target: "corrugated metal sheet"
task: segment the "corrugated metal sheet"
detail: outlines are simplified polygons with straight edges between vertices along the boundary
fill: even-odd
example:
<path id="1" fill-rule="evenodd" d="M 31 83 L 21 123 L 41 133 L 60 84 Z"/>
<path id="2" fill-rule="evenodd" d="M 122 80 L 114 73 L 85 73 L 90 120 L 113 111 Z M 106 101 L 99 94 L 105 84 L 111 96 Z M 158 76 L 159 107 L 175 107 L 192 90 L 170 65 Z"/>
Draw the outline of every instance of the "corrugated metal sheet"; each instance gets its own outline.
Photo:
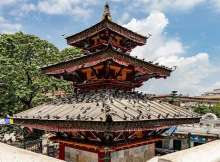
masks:
<path id="1" fill-rule="evenodd" d="M 159 101 L 151 101 L 147 99 L 144 95 L 134 92 L 110 91 L 106 91 L 102 90 L 97 92 L 94 91 L 83 94 L 79 94 L 70 98 L 63 98 L 49 104 L 45 104 L 28 110 L 15 115 L 14 118 L 30 119 L 63 120 L 68 120 L 91 121 L 105 121 L 107 115 L 111 115 L 113 121 L 128 121 L 143 120 L 164 119 L 168 119 L 189 118 L 198 117 L 198 114 L 189 111 L 183 108 Z"/>

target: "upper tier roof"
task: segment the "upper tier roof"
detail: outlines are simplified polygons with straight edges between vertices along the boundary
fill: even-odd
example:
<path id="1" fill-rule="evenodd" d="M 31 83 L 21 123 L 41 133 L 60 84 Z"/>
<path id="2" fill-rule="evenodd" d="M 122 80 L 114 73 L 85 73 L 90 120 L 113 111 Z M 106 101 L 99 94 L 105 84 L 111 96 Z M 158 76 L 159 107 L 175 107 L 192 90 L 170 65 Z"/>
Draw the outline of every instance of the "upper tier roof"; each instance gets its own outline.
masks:
<path id="1" fill-rule="evenodd" d="M 147 37 L 141 35 L 126 28 L 114 22 L 109 20 L 110 19 L 103 19 L 103 20 L 89 28 L 73 35 L 66 37 L 68 45 L 74 45 L 78 42 L 92 36 L 101 31 L 107 28 L 115 32 L 120 35 L 129 39 L 135 42 L 140 45 L 144 45 L 146 42 Z"/>
<path id="2" fill-rule="evenodd" d="M 94 48 L 97 48 L 98 45 L 102 44 L 102 45 L 111 43 L 122 48 L 130 48 L 127 50 L 130 50 L 137 46 L 140 46 L 145 44 L 147 39 L 147 37 L 143 36 L 128 29 L 112 21 L 111 16 L 108 5 L 106 5 L 104 10 L 103 19 L 98 23 L 76 34 L 66 37 L 67 41 L 69 45 L 78 47 L 87 50 L 91 51 L 90 50 L 87 46 L 91 45 L 91 38 L 97 36 L 99 37 L 98 43 L 93 43 Z M 117 39 L 123 42 L 124 42 L 121 46 L 119 42 L 115 43 L 111 40 L 113 39 Z M 104 39 L 100 38 L 103 34 L 106 38 Z"/>

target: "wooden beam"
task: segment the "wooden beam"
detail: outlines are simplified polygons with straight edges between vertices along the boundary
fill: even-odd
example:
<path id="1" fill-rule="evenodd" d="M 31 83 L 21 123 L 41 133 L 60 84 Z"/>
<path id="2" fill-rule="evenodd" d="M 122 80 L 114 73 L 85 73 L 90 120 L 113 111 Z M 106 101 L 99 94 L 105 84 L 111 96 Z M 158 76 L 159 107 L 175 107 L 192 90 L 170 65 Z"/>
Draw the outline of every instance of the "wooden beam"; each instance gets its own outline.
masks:
<path id="1" fill-rule="evenodd" d="M 16 124 L 23 125 L 26 127 L 39 129 L 41 130 L 45 130 L 59 132 L 61 131 L 66 132 L 88 131 L 106 132 L 135 131 L 153 130 L 156 129 L 165 129 L 176 125 L 197 123 L 200 121 L 200 117 L 197 117 L 193 118 L 179 118 L 167 119 L 149 120 L 125 121 L 112 122 L 92 121 L 79 121 L 73 120 L 75 121 L 67 120 L 49 120 L 27 119 L 14 119 L 14 123 Z"/>
<path id="2" fill-rule="evenodd" d="M 105 147 L 107 146 L 95 145 L 96 144 L 81 143 L 73 141 L 71 141 L 55 137 L 53 137 L 49 140 L 62 144 L 64 146 L 66 146 L 81 150 L 87 151 L 95 153 L 104 152 L 106 152 Z M 123 150 L 128 149 L 145 145 L 154 143 L 162 139 L 159 137 L 155 137 L 153 138 L 147 139 L 143 139 L 135 141 L 136 142 L 131 142 L 119 144 L 115 146 L 108 146 L 108 150 L 109 152 L 113 152 Z"/>
<path id="3" fill-rule="evenodd" d="M 117 77 L 121 74 L 122 70 L 126 67 L 122 66 L 121 67 L 118 73 L 116 74 L 115 79 L 117 79 Z"/>

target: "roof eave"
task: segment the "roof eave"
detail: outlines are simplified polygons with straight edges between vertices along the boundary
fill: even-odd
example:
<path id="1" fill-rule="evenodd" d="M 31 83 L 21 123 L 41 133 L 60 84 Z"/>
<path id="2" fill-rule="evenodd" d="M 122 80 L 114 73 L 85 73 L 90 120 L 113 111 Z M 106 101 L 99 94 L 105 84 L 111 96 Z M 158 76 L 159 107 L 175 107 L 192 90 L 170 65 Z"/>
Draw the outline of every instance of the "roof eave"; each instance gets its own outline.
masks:
<path id="1" fill-rule="evenodd" d="M 118 33 L 118 34 L 122 35 L 121 33 L 116 30 L 112 30 L 114 29 L 110 26 L 113 25 L 114 25 L 130 33 L 136 37 L 140 37 L 138 38 L 143 41 L 138 41 L 136 39 L 129 37 L 128 38 L 135 42 L 139 45 L 143 45 L 146 44 L 146 40 L 149 39 L 145 36 L 141 35 L 118 24 L 114 22 L 107 19 L 105 19 L 92 26 L 78 33 L 68 36 L 65 38 L 67 41 L 69 45 L 73 45 L 77 42 L 82 41 L 85 37 L 86 36 L 81 36 L 79 41 L 75 38 L 79 37 L 79 36 L 84 34 L 85 33 L 91 32 L 90 37 L 91 36 L 97 33 L 98 32 L 93 32 L 89 31 L 93 29 L 95 30 L 96 27 L 100 25 L 101 27 L 100 26 L 100 31 L 101 31 L 107 28 L 113 31 Z M 76 39 L 76 41 L 70 41 L 70 39 Z M 122 36 L 126 37 L 129 35 L 124 35 Z"/>
<path id="2" fill-rule="evenodd" d="M 20 119 L 16 118 L 14 119 L 14 123 L 19 125 L 23 125 L 27 127 L 31 127 L 37 129 L 45 129 L 49 131 L 53 131 L 57 132 L 62 131 L 72 131 L 76 130 L 85 131 L 98 131 L 102 132 L 109 131 L 114 132 L 123 131 L 127 131 L 148 130 L 152 130 L 156 129 L 161 128 L 161 129 L 183 124 L 188 124 L 199 123 L 200 119 L 200 117 L 196 117 L 194 118 L 178 118 L 166 119 L 150 120 L 128 121 L 116 121 L 112 122 L 94 121 L 81 121 L 73 120 L 75 121 L 59 120 L 48 120 L 26 119 Z"/>
<path id="3" fill-rule="evenodd" d="M 128 58 L 133 59 L 139 62 L 146 64 L 148 64 L 156 68 L 160 68 L 162 71 L 162 69 L 166 71 L 166 75 L 164 76 L 161 77 L 169 77 L 171 73 L 173 70 L 171 68 L 163 67 L 159 65 L 154 64 L 149 62 L 147 62 L 143 60 L 141 60 L 135 57 L 133 57 L 129 55 L 123 53 L 116 50 L 110 46 L 109 46 L 104 50 L 106 51 L 110 50 L 124 56 L 125 57 L 130 57 Z M 44 70 L 45 71 L 50 68 L 58 66 L 62 66 L 60 65 L 69 63 L 73 62 L 76 62 L 87 57 L 91 57 L 97 54 L 103 53 L 103 51 L 99 51 L 92 54 L 86 55 L 85 55 L 81 57 L 80 57 L 70 60 L 63 62 L 58 63 L 56 64 L 41 68 L 41 69 L 44 74 Z"/>

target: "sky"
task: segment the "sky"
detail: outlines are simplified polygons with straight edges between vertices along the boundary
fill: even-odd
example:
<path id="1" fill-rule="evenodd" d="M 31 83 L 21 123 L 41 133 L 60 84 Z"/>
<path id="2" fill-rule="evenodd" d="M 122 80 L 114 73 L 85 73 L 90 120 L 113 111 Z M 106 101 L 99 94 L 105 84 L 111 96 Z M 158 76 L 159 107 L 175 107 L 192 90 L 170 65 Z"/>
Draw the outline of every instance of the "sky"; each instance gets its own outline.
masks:
<path id="1" fill-rule="evenodd" d="M 157 62 L 162 65 L 170 67 L 177 67 L 168 79 L 153 79 L 145 83 L 141 90 L 147 93 L 167 94 L 174 90 L 185 95 L 195 96 L 220 87 L 220 0 L 109 0 L 113 21 L 145 36 L 150 33 L 152 36 L 145 46 L 135 48 L 131 54 L 137 56 L 141 59 L 145 58 L 147 60 Z M 105 0 L 0 0 L 0 33 L 12 33 L 20 31 L 30 34 L 34 34 L 54 44 L 60 49 L 68 47 L 64 37 L 78 32 L 90 26 L 95 24 L 101 20 Z"/>

